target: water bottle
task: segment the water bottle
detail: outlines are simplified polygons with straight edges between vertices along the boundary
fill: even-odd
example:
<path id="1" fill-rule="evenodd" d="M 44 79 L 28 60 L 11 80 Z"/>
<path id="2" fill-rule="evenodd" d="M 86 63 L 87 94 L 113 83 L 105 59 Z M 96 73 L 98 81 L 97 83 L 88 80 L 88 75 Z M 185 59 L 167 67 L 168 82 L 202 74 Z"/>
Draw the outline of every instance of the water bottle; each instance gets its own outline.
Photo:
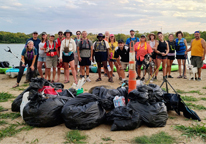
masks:
<path id="1" fill-rule="evenodd" d="M 111 68 L 109 64 L 107 62 L 107 67 L 109 72 L 111 72 Z"/>

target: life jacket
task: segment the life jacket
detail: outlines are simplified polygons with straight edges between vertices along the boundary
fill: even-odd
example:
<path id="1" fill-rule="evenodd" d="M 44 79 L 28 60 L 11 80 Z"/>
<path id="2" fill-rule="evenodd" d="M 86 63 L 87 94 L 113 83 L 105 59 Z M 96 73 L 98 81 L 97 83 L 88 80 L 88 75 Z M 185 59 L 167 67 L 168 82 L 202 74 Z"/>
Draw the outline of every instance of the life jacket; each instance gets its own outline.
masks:
<path id="1" fill-rule="evenodd" d="M 133 41 L 134 41 L 134 45 L 137 41 L 138 43 L 138 40 L 135 36 L 135 40 L 132 40 L 131 36 L 130 38 L 130 42 Z"/>
<path id="2" fill-rule="evenodd" d="M 81 50 L 84 49 L 91 49 L 91 46 L 88 39 L 86 39 L 86 41 L 89 46 L 89 48 L 83 47 L 82 48 L 84 40 L 81 38 L 80 41 L 79 49 Z"/>
<path id="3" fill-rule="evenodd" d="M 106 47 L 106 42 L 104 40 L 100 42 L 98 41 L 95 43 L 94 48 L 95 52 L 106 52 L 107 48 Z"/>
<path id="4" fill-rule="evenodd" d="M 34 46 L 31 51 L 26 51 L 25 56 L 24 54 L 24 58 L 28 60 L 32 60 L 34 57 L 35 53 L 34 49 L 36 48 Z M 25 49 L 26 49 L 26 48 L 25 47 Z"/>
<path id="5" fill-rule="evenodd" d="M 0 62 L 0 67 L 3 68 L 8 68 L 10 64 L 9 63 L 8 61 L 4 61 Z"/>
<path id="6" fill-rule="evenodd" d="M 47 56 L 51 56 L 52 57 L 56 55 L 57 55 L 56 46 L 56 42 L 54 40 L 53 43 L 54 47 L 52 48 L 49 47 L 49 41 L 46 42 L 47 48 L 48 49 L 50 50 L 46 53 Z"/>
<path id="7" fill-rule="evenodd" d="M 185 52 L 186 51 L 186 47 L 184 43 L 184 40 L 186 39 L 183 38 L 179 41 L 178 37 L 176 40 L 176 51 L 179 53 Z"/>

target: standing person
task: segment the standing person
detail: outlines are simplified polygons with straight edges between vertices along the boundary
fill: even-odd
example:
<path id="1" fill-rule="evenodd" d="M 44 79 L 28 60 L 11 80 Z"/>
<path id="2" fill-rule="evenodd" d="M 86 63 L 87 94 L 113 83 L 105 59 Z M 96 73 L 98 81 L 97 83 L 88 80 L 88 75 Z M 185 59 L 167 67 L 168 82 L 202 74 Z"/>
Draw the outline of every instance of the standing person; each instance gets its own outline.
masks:
<path id="1" fill-rule="evenodd" d="M 148 36 L 149 41 L 148 42 L 148 43 L 151 47 L 153 51 L 152 54 L 152 56 L 151 56 L 154 63 L 157 68 L 156 63 L 157 65 L 156 59 L 156 55 L 155 48 L 157 43 L 156 36 L 154 33 L 150 33 Z M 152 68 L 149 70 L 151 71 L 151 75 L 153 75 L 152 72 Z M 156 71 L 156 68 L 153 70 Z"/>
<path id="2" fill-rule="evenodd" d="M 147 43 L 146 38 L 145 34 L 144 36 L 143 34 L 140 39 L 140 42 L 137 42 L 134 46 L 134 47 L 136 54 L 136 61 L 137 73 L 138 75 L 136 79 L 140 79 L 141 78 L 142 82 L 143 81 L 145 80 L 144 76 L 145 78 L 146 72 L 145 74 L 142 78 L 139 76 L 141 76 L 141 71 L 142 61 L 144 60 L 144 56 L 147 54 L 151 54 L 150 55 L 152 54 L 152 50 L 151 46 Z"/>
<path id="3" fill-rule="evenodd" d="M 56 41 L 58 48 L 59 55 L 60 57 L 60 52 L 61 42 L 63 41 L 64 37 L 63 36 L 63 32 L 61 31 L 58 32 L 58 37 Z M 58 59 L 58 65 L 57 63 L 58 72 L 57 70 L 58 75 L 56 83 L 57 81 L 58 83 L 60 79 L 61 69 L 62 67 L 63 69 L 64 65 L 62 61 L 61 63 Z M 66 78 L 66 73 L 64 69 L 64 74 Z"/>
<path id="4" fill-rule="evenodd" d="M 72 73 L 74 80 L 74 82 L 77 84 L 76 74 L 74 58 L 74 54 L 76 51 L 76 45 L 75 41 L 71 38 L 72 34 L 73 33 L 69 30 L 66 30 L 64 33 L 65 39 L 62 41 L 60 51 L 60 62 L 64 61 L 64 65 L 66 72 L 66 78 L 64 83 L 69 83 L 69 64 L 72 71 Z"/>
<path id="5" fill-rule="evenodd" d="M 110 34 L 109 31 L 105 31 L 105 36 L 104 40 L 108 42 L 109 42 L 109 38 Z M 104 68 L 103 66 L 104 72 L 104 76 L 108 77 L 107 76 L 107 73 L 105 69 Z"/>
<path id="6" fill-rule="evenodd" d="M 36 77 L 37 75 L 37 63 L 39 51 L 39 44 L 41 41 L 38 37 L 38 32 L 36 31 L 33 32 L 33 37 L 28 39 L 26 42 L 25 47 L 27 46 L 28 41 L 32 40 L 34 44 L 34 48 L 35 47 L 37 51 L 37 55 L 36 60 L 34 65 L 35 69 L 33 73 L 32 72 L 33 76 L 31 77 Z M 28 74 L 32 74 L 28 71 L 31 69 L 27 69 L 26 80 L 24 83 L 28 83 L 29 81 L 30 75 Z"/>
<path id="7" fill-rule="evenodd" d="M 29 77 L 28 81 L 29 80 L 30 81 L 32 77 L 33 73 L 35 69 L 34 66 L 36 59 L 37 54 L 37 50 L 34 46 L 34 44 L 32 40 L 31 40 L 27 42 L 27 46 L 23 49 L 21 56 L 21 60 L 18 74 L 17 78 L 17 82 L 13 87 L 13 88 L 18 87 L 24 72 L 24 70 L 26 66 L 27 63 L 28 65 L 28 69 L 30 69 L 29 74 L 30 72 Z"/>
<path id="8" fill-rule="evenodd" d="M 77 51 L 77 47 L 76 49 L 76 52 L 74 54 L 75 68 L 77 76 L 78 76 L 78 71 L 79 59 Z M 76 45 L 76 47 L 81 38 L 81 31 L 77 31 L 76 34 L 77 37 L 73 40 L 75 41 Z M 80 76 L 81 74 L 81 69 L 80 71 Z"/>
<path id="9" fill-rule="evenodd" d="M 119 80 L 122 80 L 121 76 L 119 74 L 119 69 L 118 64 L 116 60 L 116 58 L 114 58 L 115 48 L 118 47 L 118 43 L 115 38 L 114 34 L 110 34 L 109 41 L 109 47 L 110 45 L 109 52 L 109 57 L 108 55 L 109 59 L 109 64 L 111 68 L 111 70 L 110 75 L 114 77 L 113 71 L 114 65 L 113 67 L 113 62 L 115 66 L 116 66 L 118 75 L 119 75 Z"/>
<path id="10" fill-rule="evenodd" d="M 187 42 L 185 38 L 183 38 L 183 33 L 180 31 L 179 30 L 176 34 L 176 38 L 177 37 L 175 41 L 176 45 L 176 58 L 178 62 L 179 70 L 179 76 L 176 78 L 182 78 L 187 79 L 186 74 L 186 62 L 187 56 L 185 55 L 185 51 L 187 51 Z M 182 77 L 181 73 L 181 65 L 183 65 L 183 70 L 184 72 Z"/>
<path id="11" fill-rule="evenodd" d="M 79 59 L 79 63 L 81 72 L 80 78 L 83 78 L 85 75 L 85 66 L 86 68 L 86 80 L 87 82 L 91 82 L 90 78 L 89 77 L 89 67 L 91 64 L 93 52 L 93 48 L 92 41 L 87 38 L 87 33 L 88 32 L 84 31 L 82 33 L 82 39 L 78 42 L 77 47 L 77 51 Z"/>
<path id="12" fill-rule="evenodd" d="M 47 40 L 47 36 L 46 32 L 44 32 L 40 35 L 42 35 L 41 42 L 39 44 L 39 54 L 37 66 L 38 71 L 41 77 L 42 78 L 43 78 L 42 65 L 44 64 L 46 70 L 46 55 L 44 46 Z M 47 78 L 47 74 L 45 70 L 45 80 Z"/>
<path id="13" fill-rule="evenodd" d="M 130 50 L 128 46 L 124 45 L 124 42 L 121 38 L 118 42 L 118 46 L 115 50 L 115 53 L 114 58 L 116 58 L 117 62 L 119 65 L 119 69 L 120 69 L 119 71 L 120 75 L 122 78 L 122 82 L 126 81 L 125 80 L 125 74 L 124 70 L 128 67 L 126 66 L 129 66 L 129 50 Z"/>
<path id="14" fill-rule="evenodd" d="M 44 46 L 46 53 L 46 72 L 48 75 L 48 81 L 50 81 L 51 71 L 52 66 L 53 68 L 53 77 L 51 82 L 54 82 L 55 80 L 56 70 L 58 57 L 59 53 L 58 50 L 58 46 L 56 42 L 57 41 L 54 41 L 55 36 L 54 34 L 50 34 L 49 41 L 46 41 L 45 45 Z"/>
<path id="15" fill-rule="evenodd" d="M 155 79 L 157 79 L 157 76 L 159 71 L 159 67 L 162 62 L 163 76 L 163 80 L 167 79 L 166 78 L 166 74 L 167 70 L 166 72 L 167 55 L 169 52 L 169 47 L 168 42 L 164 40 L 164 36 L 163 36 L 162 32 L 158 32 L 158 36 L 159 40 L 157 43 L 157 45 L 155 51 L 157 54 L 157 67 L 155 75 Z"/>
<path id="16" fill-rule="evenodd" d="M 195 37 L 196 38 L 191 41 L 191 47 L 184 53 L 187 54 L 187 52 L 191 51 L 191 63 L 193 66 L 198 68 L 198 76 L 197 80 L 200 81 L 201 81 L 201 71 L 203 64 L 204 59 L 205 61 L 206 48 L 206 44 L 204 39 L 203 39 L 199 37 L 201 36 L 199 31 L 195 31 L 194 35 Z"/>
<path id="17" fill-rule="evenodd" d="M 95 54 L 95 59 L 97 63 L 98 67 L 98 72 L 99 78 L 95 81 L 97 82 L 102 80 L 101 77 L 101 64 L 103 64 L 104 68 L 106 71 L 109 78 L 108 80 L 109 82 L 113 82 L 113 78 L 110 76 L 107 66 L 107 60 L 109 60 L 108 56 L 109 54 L 109 50 L 108 52 L 109 45 L 107 41 L 103 40 L 104 39 L 104 35 L 101 33 L 100 32 L 97 36 L 98 41 L 94 42 L 93 46 Z"/>
<path id="18" fill-rule="evenodd" d="M 174 35 L 173 34 L 169 34 L 169 40 L 167 41 L 169 46 L 169 52 L 167 56 L 168 56 L 167 59 L 168 57 L 167 62 L 167 72 L 166 77 L 167 79 L 167 75 L 168 73 L 168 78 L 173 78 L 171 75 L 171 67 L 175 58 L 175 46 Z"/>

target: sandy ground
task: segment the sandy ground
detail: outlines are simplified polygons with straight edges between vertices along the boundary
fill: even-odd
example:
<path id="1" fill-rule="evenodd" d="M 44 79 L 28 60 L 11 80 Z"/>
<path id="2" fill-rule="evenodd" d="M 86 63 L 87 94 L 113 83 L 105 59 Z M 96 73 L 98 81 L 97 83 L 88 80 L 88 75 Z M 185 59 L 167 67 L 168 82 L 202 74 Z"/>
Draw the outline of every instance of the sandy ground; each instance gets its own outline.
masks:
<path id="1" fill-rule="evenodd" d="M 141 126 L 140 128 L 130 131 L 120 131 L 114 132 L 110 131 L 111 126 L 105 125 L 103 124 L 91 130 L 81 131 L 88 136 L 86 142 L 91 143 L 118 143 L 116 144 L 123 143 L 130 143 L 133 138 L 139 136 L 147 135 L 149 136 L 158 132 L 163 131 L 168 133 L 173 136 L 178 137 L 178 142 L 193 143 L 203 143 L 203 141 L 199 139 L 186 140 L 185 137 L 181 137 L 182 133 L 174 129 L 174 125 L 182 124 L 188 126 L 195 122 L 191 120 L 186 120 L 184 116 L 179 116 L 173 111 L 169 112 L 168 111 L 169 117 L 177 117 L 174 119 L 168 119 L 166 126 L 161 128 L 149 128 L 145 126 Z M 63 123 L 61 125 L 49 128 L 35 128 L 29 131 L 23 131 L 11 137 L 7 137 L 1 140 L 0 143 L 30 143 L 37 138 L 39 143 L 61 143 L 65 142 L 66 132 L 70 131 Z M 168 80 L 175 89 L 180 89 L 185 91 L 198 90 L 203 93 L 206 93 L 206 90 L 201 87 L 206 86 L 205 81 L 206 83 L 206 70 L 203 70 L 202 74 L 203 74 L 202 78 L 203 80 L 199 82 L 197 81 L 191 81 L 183 79 L 177 79 L 178 73 L 173 71 L 172 74 L 175 78 Z M 0 92 L 8 92 L 17 96 L 22 92 L 22 91 L 10 89 L 15 84 L 16 80 L 15 78 L 13 79 L 3 74 L 0 74 Z M 115 83 L 109 83 L 106 77 L 102 76 L 103 81 L 99 82 L 94 82 L 97 78 L 97 74 L 90 74 L 92 82 L 86 83 L 83 87 L 85 91 L 89 91 L 90 87 L 101 85 L 109 85 L 115 88 L 119 87 L 119 82 L 118 77 L 116 72 L 114 79 Z M 205 114 L 206 114 L 204 110 L 195 110 L 202 120 L 202 122 L 206 123 L 206 120 L 203 120 L 206 118 Z M 1 102 L 0 105 L 10 110 L 7 112 L 11 112 L 11 99 L 7 102 Z M 158 80 L 153 83 L 160 85 L 162 82 L 162 72 L 160 72 L 158 76 Z M 205 97 L 205 95 L 192 94 L 188 93 L 183 95 L 198 97 Z M 64 88 L 70 88 L 72 84 L 73 80 L 72 76 L 70 76 L 70 83 L 66 84 Z M 100 139 L 106 137 L 111 137 L 112 141 L 105 142 Z M 12 121 L 12 123 L 17 122 L 15 121 L 22 123 L 23 121 L 21 117 L 20 117 Z M 196 104 L 201 104 L 205 106 L 206 102 L 201 100 L 194 103 Z M 22 85 L 25 79 L 25 75 L 21 81 L 20 85 Z M 63 75 L 61 75 L 61 82 L 63 82 Z M 2 129 L 4 126 L 1 126 Z"/>

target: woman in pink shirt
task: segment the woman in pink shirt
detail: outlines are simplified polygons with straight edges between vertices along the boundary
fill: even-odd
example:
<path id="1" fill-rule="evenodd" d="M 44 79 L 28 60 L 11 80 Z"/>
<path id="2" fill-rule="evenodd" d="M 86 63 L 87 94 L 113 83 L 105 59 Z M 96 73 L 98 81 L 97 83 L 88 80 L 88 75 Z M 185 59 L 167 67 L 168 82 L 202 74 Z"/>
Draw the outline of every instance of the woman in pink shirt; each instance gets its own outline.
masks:
<path id="1" fill-rule="evenodd" d="M 137 42 L 134 46 L 135 51 L 137 52 L 136 55 L 136 64 L 138 76 L 137 79 L 138 79 L 142 78 L 140 77 L 141 71 L 142 61 L 144 60 L 144 56 L 147 54 L 150 54 L 150 56 L 152 52 L 153 52 L 151 47 L 146 41 L 146 36 L 144 35 L 142 35 L 140 39 L 140 42 Z M 143 78 L 140 80 L 144 80 L 144 75 Z"/>

